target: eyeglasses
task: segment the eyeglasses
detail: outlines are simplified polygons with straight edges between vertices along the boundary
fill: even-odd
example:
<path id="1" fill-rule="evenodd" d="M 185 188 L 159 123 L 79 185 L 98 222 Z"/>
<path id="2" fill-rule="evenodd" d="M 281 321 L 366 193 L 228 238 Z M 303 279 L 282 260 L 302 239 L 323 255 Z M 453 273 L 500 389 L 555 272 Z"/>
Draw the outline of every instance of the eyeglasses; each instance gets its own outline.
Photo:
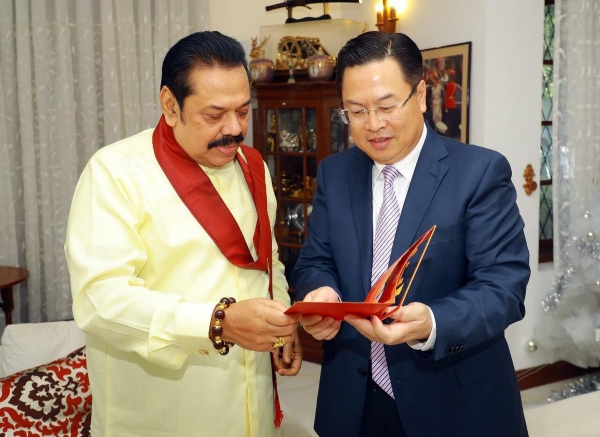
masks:
<path id="1" fill-rule="evenodd" d="M 390 120 L 401 119 L 403 114 L 403 108 L 413 95 L 415 93 L 416 89 L 420 82 L 414 85 L 409 95 L 405 101 L 391 106 L 379 106 L 369 109 L 364 108 L 356 110 L 341 109 L 339 110 L 342 121 L 346 124 L 357 124 L 366 123 L 369 116 L 369 112 L 374 111 L 377 117 L 381 121 L 386 121 Z"/>

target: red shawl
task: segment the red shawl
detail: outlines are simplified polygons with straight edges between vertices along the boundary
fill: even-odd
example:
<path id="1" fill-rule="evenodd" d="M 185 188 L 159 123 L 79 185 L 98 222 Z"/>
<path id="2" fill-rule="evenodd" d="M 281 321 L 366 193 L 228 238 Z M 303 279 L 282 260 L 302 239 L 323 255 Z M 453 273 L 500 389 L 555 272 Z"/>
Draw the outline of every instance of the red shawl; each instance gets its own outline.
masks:
<path id="1" fill-rule="evenodd" d="M 273 299 L 272 282 L 272 238 L 268 214 L 264 164 L 262 157 L 258 151 L 248 146 L 241 146 L 247 161 L 247 163 L 238 151 L 235 157 L 243 172 L 255 205 L 258 217 L 253 239 L 258 257 L 254 261 L 237 222 L 214 187 L 208 176 L 177 142 L 172 129 L 162 116 L 153 134 L 153 147 L 158 162 L 168 179 L 183 202 L 229 261 L 239 267 L 269 272 L 269 293 Z M 280 407 L 277 390 L 275 373 L 273 371 L 274 396 L 276 412 L 275 417 L 275 426 L 279 427 L 283 417 Z"/>

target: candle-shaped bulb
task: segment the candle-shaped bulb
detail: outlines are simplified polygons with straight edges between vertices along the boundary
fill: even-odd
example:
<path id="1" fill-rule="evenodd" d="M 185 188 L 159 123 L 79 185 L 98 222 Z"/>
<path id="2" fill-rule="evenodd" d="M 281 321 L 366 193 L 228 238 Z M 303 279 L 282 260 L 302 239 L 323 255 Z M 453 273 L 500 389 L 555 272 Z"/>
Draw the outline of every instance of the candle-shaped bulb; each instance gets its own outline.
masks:
<path id="1" fill-rule="evenodd" d="M 382 24 L 383 22 L 383 7 L 382 5 L 378 5 L 376 6 L 377 20 L 377 24 Z"/>

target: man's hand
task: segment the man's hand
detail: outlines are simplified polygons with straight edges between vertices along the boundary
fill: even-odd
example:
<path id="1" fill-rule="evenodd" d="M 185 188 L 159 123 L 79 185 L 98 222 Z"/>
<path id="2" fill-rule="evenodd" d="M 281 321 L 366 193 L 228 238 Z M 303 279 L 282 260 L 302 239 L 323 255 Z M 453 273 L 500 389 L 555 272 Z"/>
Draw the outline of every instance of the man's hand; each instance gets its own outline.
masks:
<path id="1" fill-rule="evenodd" d="M 414 302 L 408 305 L 398 308 L 390 317 L 395 320 L 389 324 L 385 324 L 377 317 L 371 317 L 371 321 L 354 315 L 347 315 L 344 320 L 352 325 L 363 335 L 372 341 L 380 342 L 387 345 L 394 345 L 404 343 L 415 343 L 429 339 L 433 324 L 429 307 L 421 303 Z M 395 307 L 390 307 L 390 311 L 395 309 Z"/>
<path id="2" fill-rule="evenodd" d="M 300 323 L 305 330 L 317 340 L 329 340 L 335 337 L 341 326 L 341 321 L 333 319 L 332 317 L 324 317 L 317 315 L 303 315 L 300 319 Z M 307 294 L 304 300 L 306 302 L 340 302 L 339 297 L 335 291 L 330 287 L 321 287 Z"/>
<path id="3" fill-rule="evenodd" d="M 273 300 L 261 298 L 255 298 L 236 302 L 228 307 L 225 311 L 225 317 L 222 323 L 223 330 L 222 341 L 233 343 L 247 350 L 260 351 L 270 351 L 278 338 L 285 338 L 286 343 L 293 344 L 297 327 L 297 317 L 292 317 L 285 314 L 286 306 L 280 302 Z"/>
<path id="4" fill-rule="evenodd" d="M 291 342 L 286 342 L 286 345 L 282 348 L 277 348 L 272 351 L 273 355 L 273 361 L 278 374 L 284 376 L 293 376 L 297 374 L 301 368 L 303 353 L 297 331 L 294 331 Z"/>

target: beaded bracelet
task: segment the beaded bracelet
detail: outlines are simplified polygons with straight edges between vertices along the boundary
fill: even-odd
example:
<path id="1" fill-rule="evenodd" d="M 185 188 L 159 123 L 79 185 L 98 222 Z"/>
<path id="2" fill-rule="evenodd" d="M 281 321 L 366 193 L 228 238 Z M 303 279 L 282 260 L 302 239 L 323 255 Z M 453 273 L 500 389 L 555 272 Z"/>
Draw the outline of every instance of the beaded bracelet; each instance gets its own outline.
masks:
<path id="1" fill-rule="evenodd" d="M 215 322 L 214 326 L 211 328 L 211 332 L 214 338 L 212 340 L 214 348 L 222 355 L 227 355 L 229 351 L 229 348 L 233 347 L 235 343 L 228 342 L 224 342 L 221 338 L 223 331 L 221 324 L 225 317 L 225 309 L 229 307 L 229 306 L 237 301 L 233 298 L 227 298 L 223 297 L 215 308 L 214 316 Z"/>

